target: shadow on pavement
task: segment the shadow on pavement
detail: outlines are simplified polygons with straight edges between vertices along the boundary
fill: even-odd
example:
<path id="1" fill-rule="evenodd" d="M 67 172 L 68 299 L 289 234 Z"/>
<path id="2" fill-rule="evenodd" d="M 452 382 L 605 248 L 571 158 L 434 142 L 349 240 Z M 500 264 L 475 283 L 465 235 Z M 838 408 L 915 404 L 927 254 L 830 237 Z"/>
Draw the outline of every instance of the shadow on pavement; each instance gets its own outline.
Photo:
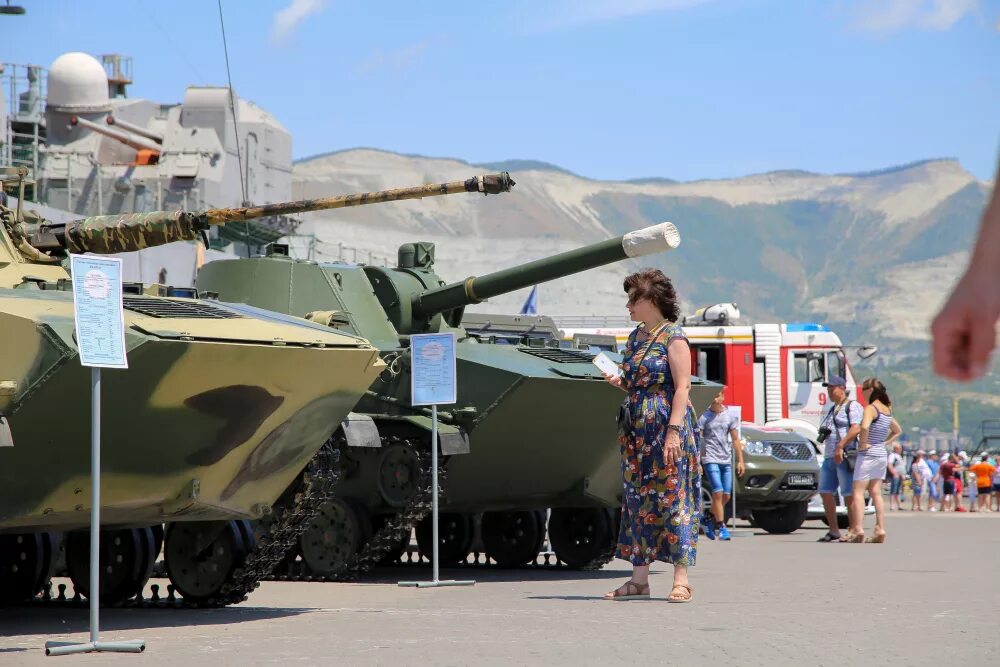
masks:
<path id="1" fill-rule="evenodd" d="M 142 608 L 124 609 L 106 608 L 101 610 L 100 621 L 101 632 L 155 628 L 235 624 L 296 616 L 313 610 L 308 608 L 236 607 L 214 609 L 186 609 Z M 74 607 L 58 606 L 27 605 L 0 609 L 0 638 L 27 635 L 64 635 L 89 632 L 89 609 L 85 606 Z"/>
<path id="2" fill-rule="evenodd" d="M 463 567 L 465 568 L 441 568 L 440 573 L 440 580 L 473 580 L 480 582 L 580 581 L 621 577 L 622 570 L 577 571 L 579 570 L 534 568 L 512 569 Z M 415 567 L 382 567 L 355 583 L 364 584 L 378 584 L 395 583 L 401 580 L 412 581 L 432 580 L 432 567 Z"/>
<path id="3" fill-rule="evenodd" d="M 525 599 L 534 600 L 551 600 L 574 601 L 604 601 L 602 596 L 598 595 L 587 596 L 585 595 L 539 595 L 537 596 L 526 596 Z"/>

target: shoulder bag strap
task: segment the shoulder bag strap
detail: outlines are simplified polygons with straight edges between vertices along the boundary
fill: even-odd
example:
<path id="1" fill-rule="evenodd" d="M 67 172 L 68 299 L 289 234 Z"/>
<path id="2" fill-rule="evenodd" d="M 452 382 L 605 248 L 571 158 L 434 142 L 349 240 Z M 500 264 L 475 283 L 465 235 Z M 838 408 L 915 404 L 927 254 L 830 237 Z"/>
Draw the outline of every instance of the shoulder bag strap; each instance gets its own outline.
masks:
<path id="1" fill-rule="evenodd" d="M 654 335 L 651 331 L 649 341 L 636 367 L 636 373 L 637 375 L 642 364 L 652 347 L 654 343 L 658 340 L 666 326 L 664 323 Z M 631 384 L 628 389 L 632 388 Z"/>

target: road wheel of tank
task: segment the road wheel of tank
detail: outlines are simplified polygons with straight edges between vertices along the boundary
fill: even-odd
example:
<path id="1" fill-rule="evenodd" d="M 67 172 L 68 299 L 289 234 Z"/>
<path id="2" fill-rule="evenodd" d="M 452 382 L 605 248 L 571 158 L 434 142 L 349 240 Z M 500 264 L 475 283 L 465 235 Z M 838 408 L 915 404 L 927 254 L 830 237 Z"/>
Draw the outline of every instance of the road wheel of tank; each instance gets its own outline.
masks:
<path id="1" fill-rule="evenodd" d="M 53 551 L 51 538 L 47 533 L 0 534 L 0 605 L 14 603 L 30 599 L 40 592 L 45 583 L 51 566 Z"/>
<path id="2" fill-rule="evenodd" d="M 244 528 L 236 521 L 195 521 L 171 523 L 166 531 L 164 554 L 167 574 L 175 589 L 189 602 L 195 603 L 210 602 L 220 595 L 225 584 L 229 582 L 235 569 L 243 565 L 248 553 L 244 538 Z"/>
<path id="3" fill-rule="evenodd" d="M 808 501 L 790 503 L 778 508 L 767 510 L 753 510 L 753 517 L 757 524 L 768 533 L 777 534 L 788 534 L 798 530 L 805 521 L 808 511 Z"/>
<path id="4" fill-rule="evenodd" d="M 314 574 L 328 576 L 340 572 L 359 551 L 372 535 L 372 525 L 370 516 L 363 506 L 353 500 L 345 498 L 334 498 L 326 503 L 299 539 L 299 546 L 303 561 Z"/>
<path id="5" fill-rule="evenodd" d="M 506 512 L 487 512 L 483 514 L 481 529 L 486 554 L 502 567 L 511 568 L 519 567 L 532 562 L 536 559 L 544 538 L 544 522 L 539 519 L 539 513 L 534 511 L 508 511 Z"/>
<path id="6" fill-rule="evenodd" d="M 464 513 L 441 513 L 439 517 L 439 565 L 450 566 L 465 562 L 471 549 L 474 533 L 474 526 L 472 516 Z M 433 529 L 432 516 L 428 515 L 416 525 L 416 538 L 421 555 L 432 561 L 434 547 L 433 540 Z"/>
<path id="7" fill-rule="evenodd" d="M 98 561 L 100 570 L 99 579 L 101 604 L 111 606 L 121 604 L 140 593 L 151 572 L 154 545 L 152 533 L 148 528 L 134 529 L 102 530 L 100 534 Z M 75 531 L 66 536 L 66 567 L 76 592 L 88 598 L 90 593 L 90 531 Z"/>
<path id="8" fill-rule="evenodd" d="M 606 552 L 617 537 L 611 512 L 603 508 L 553 508 L 549 518 L 548 531 L 550 541 L 556 556 L 570 567 L 576 569 L 582 568 Z"/>
<path id="9" fill-rule="evenodd" d="M 406 506 L 408 502 L 418 491 L 418 486 L 421 475 L 421 469 L 419 457 L 416 449 L 408 443 L 393 443 L 382 449 L 379 463 L 378 484 L 378 489 L 384 501 L 392 507 L 400 508 Z"/>

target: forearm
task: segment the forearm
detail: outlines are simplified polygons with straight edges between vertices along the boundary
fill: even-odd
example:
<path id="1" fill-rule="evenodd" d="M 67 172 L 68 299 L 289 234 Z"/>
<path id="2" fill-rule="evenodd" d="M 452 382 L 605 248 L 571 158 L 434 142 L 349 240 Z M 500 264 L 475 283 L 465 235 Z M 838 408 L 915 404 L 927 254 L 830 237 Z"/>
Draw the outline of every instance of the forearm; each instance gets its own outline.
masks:
<path id="1" fill-rule="evenodd" d="M 845 437 L 838 442 L 837 449 L 840 450 L 844 450 L 846 446 L 858 438 L 861 431 L 860 427 L 857 425 L 849 429 Z"/>
<path id="2" fill-rule="evenodd" d="M 977 239 L 970 260 L 970 270 L 978 270 L 987 271 L 995 275 L 1000 274 L 1000 170 L 998 170 L 997 178 L 994 184 L 992 197 L 982 217 Z"/>
<path id="3" fill-rule="evenodd" d="M 668 424 L 680 426 L 683 424 L 687 409 L 690 391 L 689 386 L 676 388 L 671 406 L 671 412 Z"/>

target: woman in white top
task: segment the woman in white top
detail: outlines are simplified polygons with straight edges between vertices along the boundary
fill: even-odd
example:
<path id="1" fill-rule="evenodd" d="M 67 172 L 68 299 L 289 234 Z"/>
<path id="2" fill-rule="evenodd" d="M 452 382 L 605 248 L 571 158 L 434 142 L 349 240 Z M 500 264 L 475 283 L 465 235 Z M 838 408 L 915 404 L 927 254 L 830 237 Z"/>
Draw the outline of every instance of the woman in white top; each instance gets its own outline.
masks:
<path id="1" fill-rule="evenodd" d="M 847 541 L 881 543 L 885 541 L 884 508 L 881 486 L 886 475 L 888 459 L 887 445 L 897 438 L 902 431 L 891 414 L 891 402 L 884 385 L 876 378 L 867 378 L 862 384 L 862 393 L 867 403 L 864 411 L 854 472 L 852 500 L 855 506 L 852 515 L 855 525 L 851 526 Z M 865 489 L 868 493 L 876 510 L 876 524 L 873 536 L 864 540 L 863 518 Z"/>

